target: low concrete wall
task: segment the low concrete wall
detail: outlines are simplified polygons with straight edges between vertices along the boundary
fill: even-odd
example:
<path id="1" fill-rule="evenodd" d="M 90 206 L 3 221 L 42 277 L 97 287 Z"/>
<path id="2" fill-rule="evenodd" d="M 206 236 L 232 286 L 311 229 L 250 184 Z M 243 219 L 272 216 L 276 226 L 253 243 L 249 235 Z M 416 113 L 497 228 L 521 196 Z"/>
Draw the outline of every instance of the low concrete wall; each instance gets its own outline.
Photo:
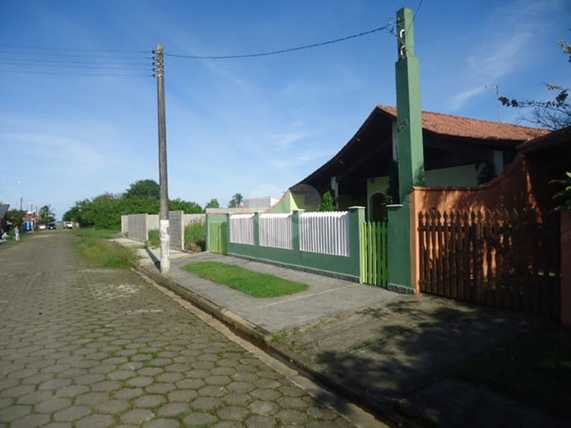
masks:
<path id="1" fill-rule="evenodd" d="M 206 214 L 184 214 L 184 227 L 188 226 L 189 224 L 196 223 L 204 223 L 206 220 Z"/>
<path id="2" fill-rule="evenodd" d="M 185 246 L 184 237 L 184 217 L 185 215 L 183 211 L 169 211 L 169 223 L 170 245 L 170 249 L 180 250 L 184 250 Z"/>
<path id="3" fill-rule="evenodd" d="M 144 242 L 148 240 L 147 214 L 134 214 L 128 216 L 127 226 L 128 230 L 128 234 L 127 235 L 129 239 L 140 241 Z"/>

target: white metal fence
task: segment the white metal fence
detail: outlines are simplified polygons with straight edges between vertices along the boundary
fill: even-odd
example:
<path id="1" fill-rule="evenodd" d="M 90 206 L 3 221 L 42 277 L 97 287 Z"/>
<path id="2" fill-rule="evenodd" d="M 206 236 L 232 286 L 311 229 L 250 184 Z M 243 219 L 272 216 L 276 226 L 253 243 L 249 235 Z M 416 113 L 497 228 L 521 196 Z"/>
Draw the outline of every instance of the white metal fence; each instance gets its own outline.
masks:
<path id="1" fill-rule="evenodd" d="M 254 245 L 254 214 L 239 214 L 230 216 L 230 242 L 240 244 L 247 244 Z"/>
<path id="2" fill-rule="evenodd" d="M 259 245 L 265 247 L 289 249 L 293 249 L 292 230 L 292 214 L 282 213 L 277 214 L 261 214 L 259 217 Z"/>
<path id="3" fill-rule="evenodd" d="M 349 214 L 346 212 L 317 212 L 301 213 L 299 217 L 299 231 L 300 249 L 301 251 L 340 256 L 349 256 Z"/>

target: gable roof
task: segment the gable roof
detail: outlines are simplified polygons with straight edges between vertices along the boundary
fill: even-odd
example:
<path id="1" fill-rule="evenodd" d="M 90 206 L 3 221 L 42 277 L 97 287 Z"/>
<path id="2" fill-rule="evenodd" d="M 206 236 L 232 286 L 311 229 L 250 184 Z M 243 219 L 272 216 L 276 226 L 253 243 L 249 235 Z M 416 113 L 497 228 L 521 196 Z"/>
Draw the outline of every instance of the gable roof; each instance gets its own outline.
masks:
<path id="1" fill-rule="evenodd" d="M 503 140 L 518 141 L 522 142 L 536 138 L 549 133 L 547 129 L 528 127 L 506 123 L 475 119 L 459 116 L 447 114 L 422 111 L 422 121 L 423 129 L 439 134 L 453 137 L 470 138 L 486 140 Z M 380 105 L 376 107 L 383 112 L 395 118 L 397 111 L 395 107 Z"/>
<path id="2" fill-rule="evenodd" d="M 523 143 L 540 137 L 549 133 L 546 129 L 528 127 L 446 114 L 423 111 L 422 116 L 423 131 L 446 137 L 451 140 L 465 141 L 476 144 L 483 144 L 496 149 L 514 149 Z M 392 123 L 396 118 L 397 109 L 392 106 L 377 105 L 351 139 L 329 160 L 302 180 L 297 184 L 304 184 L 328 175 L 333 175 L 336 168 L 343 168 L 346 163 L 342 160 L 351 154 L 372 148 L 364 137 L 369 130 L 381 128 L 390 135 Z M 382 140 L 380 144 L 390 145 L 388 141 Z M 374 144 L 378 146 L 379 142 L 375 141 Z"/>
<path id="3" fill-rule="evenodd" d="M 564 128 L 545 134 L 537 138 L 520 144 L 517 148 L 520 152 L 527 153 L 541 150 L 562 144 L 567 144 L 567 148 L 571 143 L 571 126 L 569 126 Z"/>

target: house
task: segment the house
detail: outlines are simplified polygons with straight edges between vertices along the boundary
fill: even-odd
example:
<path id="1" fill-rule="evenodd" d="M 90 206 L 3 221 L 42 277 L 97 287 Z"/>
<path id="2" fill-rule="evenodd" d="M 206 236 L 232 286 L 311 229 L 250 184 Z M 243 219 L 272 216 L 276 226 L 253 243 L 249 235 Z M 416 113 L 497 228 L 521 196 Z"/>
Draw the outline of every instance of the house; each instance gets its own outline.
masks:
<path id="1" fill-rule="evenodd" d="M 0 236 L 8 229 L 7 224 L 7 214 L 9 209 L 9 205 L 7 204 L 0 204 Z"/>
<path id="2" fill-rule="evenodd" d="M 356 205 L 367 206 L 367 219 L 376 220 L 385 218 L 385 205 L 389 202 L 397 202 L 398 192 L 392 191 L 397 187 L 396 160 L 398 155 L 395 142 L 397 122 L 395 107 L 378 105 L 371 113 L 355 134 L 334 157 L 290 189 L 289 199 L 297 208 L 315 204 L 314 199 L 328 191 L 333 194 L 337 208 L 342 209 Z M 502 173 L 505 167 L 512 162 L 516 154 L 516 148 L 523 143 L 546 134 L 546 130 L 433 112 L 422 112 L 425 172 L 424 179 L 426 186 L 474 186 L 485 183 Z"/>

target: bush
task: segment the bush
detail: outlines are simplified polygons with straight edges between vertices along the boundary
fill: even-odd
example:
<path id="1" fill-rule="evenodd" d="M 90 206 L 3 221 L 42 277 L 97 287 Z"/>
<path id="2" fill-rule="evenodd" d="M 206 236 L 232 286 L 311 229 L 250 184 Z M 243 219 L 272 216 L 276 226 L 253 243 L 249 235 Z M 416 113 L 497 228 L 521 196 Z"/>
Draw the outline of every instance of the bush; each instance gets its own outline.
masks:
<path id="1" fill-rule="evenodd" d="M 201 222 L 196 222 L 188 225 L 185 229 L 185 246 L 193 251 L 204 251 L 206 247 L 206 227 L 205 223 Z"/>
<path id="2" fill-rule="evenodd" d="M 148 234 L 148 245 L 153 248 L 156 248 L 160 246 L 160 235 L 159 230 L 154 229 L 156 230 L 150 230 Z"/>
<path id="3" fill-rule="evenodd" d="M 116 232 L 107 230 L 83 229 L 76 234 L 79 238 L 76 244 L 80 255 L 91 265 L 99 267 L 114 268 L 130 268 L 135 264 L 138 258 L 134 249 L 121 246 L 113 242 L 106 240 L 116 234 Z"/>

